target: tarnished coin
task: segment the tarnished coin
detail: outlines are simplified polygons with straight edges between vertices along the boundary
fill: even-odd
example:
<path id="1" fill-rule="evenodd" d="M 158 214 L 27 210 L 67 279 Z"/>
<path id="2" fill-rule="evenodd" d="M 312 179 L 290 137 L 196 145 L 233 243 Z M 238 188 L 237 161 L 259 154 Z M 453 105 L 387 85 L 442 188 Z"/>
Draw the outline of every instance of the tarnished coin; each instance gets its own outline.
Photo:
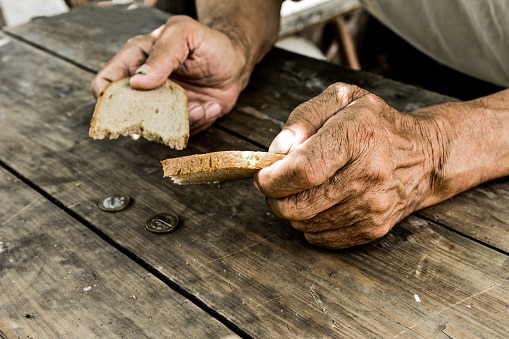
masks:
<path id="1" fill-rule="evenodd" d="M 123 210 L 128 207 L 131 201 L 131 197 L 127 195 L 117 194 L 112 194 L 105 197 L 100 201 L 98 202 L 98 206 L 101 210 L 109 212 L 115 212 Z"/>
<path id="2" fill-rule="evenodd" d="M 176 229 L 179 224 L 179 219 L 176 215 L 169 213 L 163 213 L 151 217 L 146 223 L 146 229 L 151 232 L 156 233 L 166 233 L 171 232 Z"/>

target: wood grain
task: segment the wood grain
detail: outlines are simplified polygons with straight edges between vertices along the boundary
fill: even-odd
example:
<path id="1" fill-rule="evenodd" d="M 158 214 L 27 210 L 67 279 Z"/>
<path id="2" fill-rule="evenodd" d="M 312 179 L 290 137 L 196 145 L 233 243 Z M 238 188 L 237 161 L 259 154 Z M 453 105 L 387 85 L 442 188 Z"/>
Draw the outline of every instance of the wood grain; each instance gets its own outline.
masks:
<path id="1" fill-rule="evenodd" d="M 219 337 L 233 334 L 230 330 L 137 264 L 111 246 L 74 219 L 4 169 L 0 168 L 0 301 L 0 338 L 84 337 L 174 337 L 178 336 Z"/>
<path id="2" fill-rule="evenodd" d="M 418 212 L 418 214 L 440 223 L 500 250 L 505 253 L 509 253 L 509 243 L 508 239 L 509 225 L 509 182 L 508 178 L 504 178 L 486 183 L 454 197 L 440 204 L 428 208 Z"/>
<path id="3" fill-rule="evenodd" d="M 297 105 L 317 95 L 332 83 L 340 81 L 358 85 L 382 97 L 391 105 L 404 112 L 408 112 L 417 108 L 456 99 L 418 88 L 392 81 L 369 73 L 356 71 L 280 50 L 274 48 L 260 64 L 252 75 L 249 85 L 240 97 L 232 113 L 218 121 L 215 126 L 240 136 L 265 150 L 280 130 L 289 114 Z M 65 21 L 60 17 L 40 18 L 27 25 L 11 28 L 7 32 L 74 62 L 84 68 L 96 71 L 132 36 L 149 32 L 163 23 L 170 15 L 157 10 L 142 7 L 129 11 L 123 5 L 107 8 L 78 8 L 64 15 Z M 475 239 L 508 252 L 507 240 L 509 229 L 509 210 L 499 206 L 507 206 L 509 202 L 507 191 L 508 180 L 505 178 L 493 183 L 487 183 L 480 189 L 488 193 L 475 194 L 475 200 L 469 198 L 469 193 L 462 194 L 451 200 L 420 212 L 424 216 L 436 221 L 452 219 L 446 216 L 452 213 L 454 217 L 459 216 L 458 222 L 450 222 L 448 226 Z M 76 36 L 80 38 L 80 45 L 84 48 L 69 48 L 70 41 L 75 41 Z M 64 93 L 69 89 L 69 85 L 63 85 L 62 89 Z M 482 192 L 475 188 L 475 192 Z"/>

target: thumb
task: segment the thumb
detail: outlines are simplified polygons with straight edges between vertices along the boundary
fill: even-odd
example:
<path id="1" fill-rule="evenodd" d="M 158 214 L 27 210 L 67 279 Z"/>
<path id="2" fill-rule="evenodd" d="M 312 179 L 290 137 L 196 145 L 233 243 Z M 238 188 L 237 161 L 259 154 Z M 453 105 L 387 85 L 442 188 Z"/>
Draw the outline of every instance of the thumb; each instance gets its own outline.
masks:
<path id="1" fill-rule="evenodd" d="M 136 70 L 134 75 L 130 78 L 130 83 L 133 88 L 144 90 L 148 90 L 156 88 L 162 85 L 169 76 L 171 74 L 171 70 L 161 69 L 154 69 L 147 63 L 145 63 Z"/>
<path id="2" fill-rule="evenodd" d="M 282 153 L 287 153 L 291 151 L 317 132 L 325 123 L 329 119 L 337 113 L 352 103 L 358 98 L 364 95 L 366 91 L 356 86 L 343 83 L 337 83 L 330 86 L 319 95 L 301 104 L 292 111 L 285 125 L 280 133 L 274 139 L 269 148 L 269 152 Z"/>
<path id="3" fill-rule="evenodd" d="M 319 185 L 326 181 L 344 165 L 348 159 L 349 146 L 347 142 L 348 137 L 343 132 L 349 128 L 345 124 L 344 118 L 356 114 L 357 109 L 354 104 L 369 92 L 356 86 L 340 83 L 332 85 L 316 97 L 298 106 L 290 115 L 284 128 L 274 140 L 269 150 L 275 152 L 288 153 L 288 156 L 272 165 L 259 171 L 255 177 L 256 183 L 259 190 L 269 197 L 276 198 L 286 197 Z"/>
<path id="4" fill-rule="evenodd" d="M 181 66 L 186 60 L 190 52 L 188 41 L 188 36 L 186 35 L 187 27 L 190 23 L 185 21 L 191 19 L 171 17 L 165 25 L 152 32 L 151 36 L 154 40 L 145 63 L 136 70 L 130 81 L 132 88 L 149 90 L 161 86 L 174 70 Z"/>

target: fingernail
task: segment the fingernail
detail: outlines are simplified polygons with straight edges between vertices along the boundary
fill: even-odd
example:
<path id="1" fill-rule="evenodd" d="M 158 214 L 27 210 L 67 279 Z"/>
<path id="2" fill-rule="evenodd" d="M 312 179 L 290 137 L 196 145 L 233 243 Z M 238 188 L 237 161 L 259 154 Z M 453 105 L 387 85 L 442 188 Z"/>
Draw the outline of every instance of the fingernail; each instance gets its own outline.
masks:
<path id="1" fill-rule="evenodd" d="M 147 65 L 145 64 L 141 66 L 135 71 L 134 75 L 144 75 L 150 72 L 151 68 Z"/>
<path id="2" fill-rule="evenodd" d="M 278 134 L 272 142 L 269 148 L 269 151 L 275 153 L 280 153 L 285 154 L 289 152 L 293 144 L 295 139 L 294 135 L 290 130 L 284 129 Z"/>
<path id="3" fill-rule="evenodd" d="M 204 106 L 198 105 L 196 106 L 195 106 L 189 110 L 189 118 L 190 124 L 192 124 L 197 121 L 198 121 L 203 117 L 205 116 L 205 111 L 203 107 Z"/>
<path id="4" fill-rule="evenodd" d="M 221 114 L 222 112 L 222 108 L 220 104 L 216 103 L 213 103 L 205 107 L 206 117 L 209 120 L 214 120 L 218 118 Z"/>

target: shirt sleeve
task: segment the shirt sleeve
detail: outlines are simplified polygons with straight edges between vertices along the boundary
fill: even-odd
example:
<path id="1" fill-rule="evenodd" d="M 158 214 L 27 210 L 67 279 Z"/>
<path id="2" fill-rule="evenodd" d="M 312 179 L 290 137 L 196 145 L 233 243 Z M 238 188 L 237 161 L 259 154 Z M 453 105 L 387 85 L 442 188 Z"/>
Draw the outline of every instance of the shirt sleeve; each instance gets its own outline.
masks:
<path id="1" fill-rule="evenodd" d="M 360 0 L 368 12 L 415 47 L 442 64 L 479 79 L 501 86 L 509 87 L 509 14 L 509 0 L 413 0 L 409 1 L 393 0 Z"/>

